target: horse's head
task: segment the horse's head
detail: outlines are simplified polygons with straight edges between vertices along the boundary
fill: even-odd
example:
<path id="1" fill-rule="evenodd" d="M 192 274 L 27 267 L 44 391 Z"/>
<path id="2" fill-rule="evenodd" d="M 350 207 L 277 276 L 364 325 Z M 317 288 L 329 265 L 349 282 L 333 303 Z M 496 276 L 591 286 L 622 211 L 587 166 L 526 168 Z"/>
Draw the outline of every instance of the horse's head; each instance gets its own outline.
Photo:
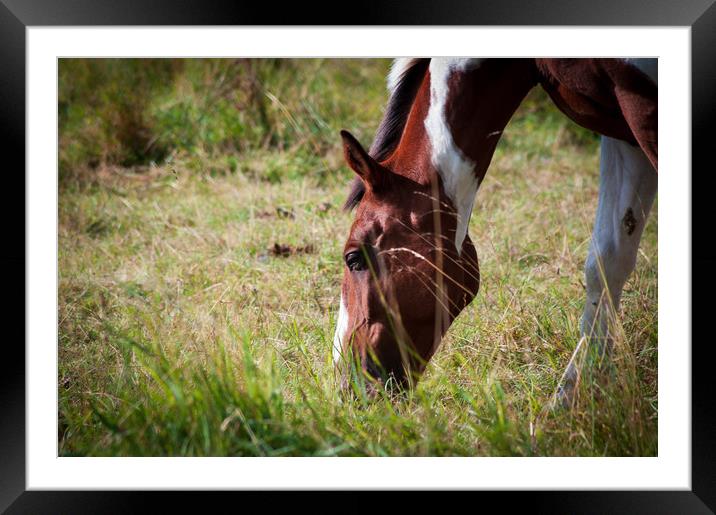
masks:
<path id="1" fill-rule="evenodd" d="M 343 251 L 344 271 L 341 294 L 341 304 L 334 342 L 334 362 L 342 374 L 342 387 L 349 385 L 350 370 L 361 370 L 383 384 L 387 382 L 402 386 L 414 382 L 423 371 L 452 321 L 475 296 L 480 285 L 476 251 L 470 239 L 466 237 L 459 252 L 455 245 L 457 218 L 454 207 L 444 193 L 436 173 L 431 180 L 419 183 L 375 161 L 348 132 L 342 131 L 345 160 L 360 179 L 363 192 Z"/>

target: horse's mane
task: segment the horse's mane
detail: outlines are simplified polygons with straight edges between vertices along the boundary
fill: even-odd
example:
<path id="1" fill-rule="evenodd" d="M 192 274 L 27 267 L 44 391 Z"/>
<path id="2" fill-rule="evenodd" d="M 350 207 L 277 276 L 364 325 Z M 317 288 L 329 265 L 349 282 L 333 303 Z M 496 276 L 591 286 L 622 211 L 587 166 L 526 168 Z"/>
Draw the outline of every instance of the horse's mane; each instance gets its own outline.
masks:
<path id="1" fill-rule="evenodd" d="M 368 153 L 376 160 L 381 161 L 387 158 L 396 148 L 402 135 L 410 110 L 428 67 L 430 59 L 422 58 L 412 58 L 408 59 L 396 59 L 394 63 L 388 78 L 388 86 L 391 92 L 383 118 L 377 130 L 375 138 Z M 348 197 L 344 205 L 344 210 L 351 210 L 359 203 L 365 192 L 364 183 L 357 177 L 352 183 Z"/>

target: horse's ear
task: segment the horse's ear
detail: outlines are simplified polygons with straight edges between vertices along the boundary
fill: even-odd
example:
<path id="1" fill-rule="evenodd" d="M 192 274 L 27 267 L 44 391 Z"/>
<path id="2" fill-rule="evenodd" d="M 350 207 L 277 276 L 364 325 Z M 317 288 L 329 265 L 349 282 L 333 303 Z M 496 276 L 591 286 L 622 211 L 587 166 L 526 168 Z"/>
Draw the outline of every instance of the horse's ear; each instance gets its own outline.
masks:
<path id="1" fill-rule="evenodd" d="M 343 147 L 345 160 L 350 167 L 366 184 L 373 187 L 378 184 L 380 175 L 380 167 L 376 161 L 367 153 L 358 141 L 352 134 L 345 130 L 341 130 L 340 133 L 343 140 Z"/>

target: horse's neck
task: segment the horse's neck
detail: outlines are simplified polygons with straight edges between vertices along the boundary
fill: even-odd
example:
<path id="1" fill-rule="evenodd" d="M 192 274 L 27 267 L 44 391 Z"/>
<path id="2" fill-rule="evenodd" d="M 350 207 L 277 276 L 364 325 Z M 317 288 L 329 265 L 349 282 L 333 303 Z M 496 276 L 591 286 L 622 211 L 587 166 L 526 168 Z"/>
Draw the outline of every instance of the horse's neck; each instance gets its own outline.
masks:
<path id="1" fill-rule="evenodd" d="M 446 195 L 450 198 L 458 213 L 458 223 L 455 241 L 458 251 L 462 248 L 478 187 L 486 172 L 503 129 L 526 94 L 536 83 L 533 59 L 433 59 L 413 105 L 400 144 L 389 160 L 391 167 L 415 175 L 410 178 L 419 182 L 429 181 L 435 173 L 439 174 Z"/>

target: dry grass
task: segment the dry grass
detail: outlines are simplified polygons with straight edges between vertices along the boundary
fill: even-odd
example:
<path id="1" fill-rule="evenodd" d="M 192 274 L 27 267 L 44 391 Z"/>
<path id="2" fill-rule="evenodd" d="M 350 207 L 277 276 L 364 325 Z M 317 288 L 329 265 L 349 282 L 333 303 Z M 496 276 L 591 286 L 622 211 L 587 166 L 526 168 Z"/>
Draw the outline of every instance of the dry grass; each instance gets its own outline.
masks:
<path id="1" fill-rule="evenodd" d="M 544 410 L 578 341 L 578 322 L 584 300 L 583 270 L 596 204 L 598 181 L 597 141 L 556 114 L 539 93 L 530 97 L 508 128 L 479 194 L 470 229 L 480 260 L 482 283 L 479 295 L 454 323 L 418 388 L 401 402 L 341 403 L 332 370 L 331 351 L 342 266 L 340 251 L 352 217 L 339 211 L 351 173 L 341 165 L 338 131 L 342 126 L 368 135 L 379 122 L 380 103 L 355 118 L 350 111 L 367 109 L 326 89 L 306 87 L 304 92 L 274 91 L 267 116 L 294 117 L 296 127 L 310 127 L 307 117 L 319 100 L 338 105 L 325 120 L 325 134 L 296 128 L 304 136 L 288 147 L 259 146 L 239 152 L 174 153 L 169 162 L 137 169 L 104 164 L 64 182 L 60 193 L 59 322 L 60 454 L 68 455 L 657 455 L 657 209 L 646 228 L 636 270 L 625 288 L 613 366 L 598 374 L 583 374 L 575 408 L 553 412 Z M 382 98 L 383 63 L 361 77 L 372 98 Z M 346 66 L 304 64 L 327 75 L 345 73 Z M 275 243 L 301 252 L 273 253 Z M 323 173 L 311 174 L 317 162 Z"/>

